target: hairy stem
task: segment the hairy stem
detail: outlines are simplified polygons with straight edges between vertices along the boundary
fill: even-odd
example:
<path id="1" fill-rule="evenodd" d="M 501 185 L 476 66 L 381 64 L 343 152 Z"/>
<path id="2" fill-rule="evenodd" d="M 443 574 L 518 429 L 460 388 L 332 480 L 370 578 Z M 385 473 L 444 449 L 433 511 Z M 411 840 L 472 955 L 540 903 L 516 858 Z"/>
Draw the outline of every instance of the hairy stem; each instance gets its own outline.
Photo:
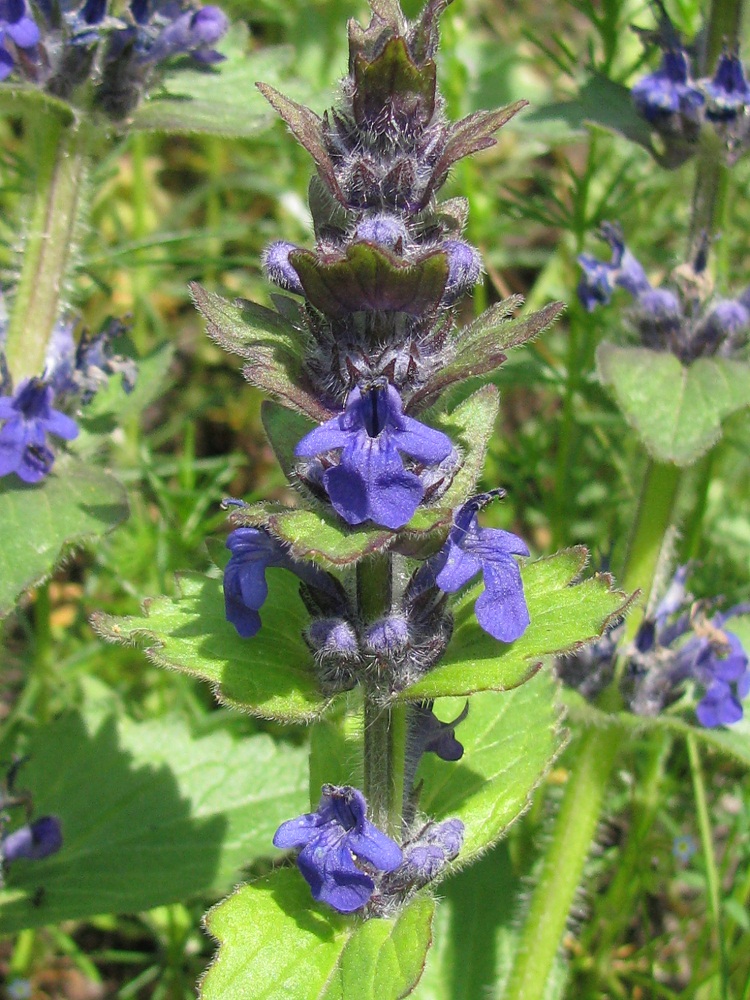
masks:
<path id="1" fill-rule="evenodd" d="M 44 117 L 36 130 L 36 157 L 37 169 L 28 230 L 25 238 L 21 271 L 13 303 L 5 350 L 8 367 L 16 386 L 22 379 L 42 375 L 49 338 L 59 316 L 72 254 L 82 185 L 88 160 L 86 127 L 82 125 L 65 126 L 54 117 Z"/>
<path id="2" fill-rule="evenodd" d="M 364 791 L 373 822 L 394 838 L 401 838 L 404 803 L 404 778 L 407 723 L 405 706 L 387 706 L 381 689 L 375 680 L 365 688 L 364 703 Z M 357 598 L 359 615 L 363 622 L 372 622 L 389 611 L 391 606 L 393 570 L 391 556 L 384 554 L 368 560 L 357 567 Z"/>
<path id="3" fill-rule="evenodd" d="M 607 786 L 616 762 L 621 736 L 616 730 L 594 729 L 584 735 L 566 785 L 561 805 L 522 929 L 515 961 L 504 1000 L 528 1000 L 542 996 L 560 944 L 600 816 Z M 628 591 L 638 587 L 648 596 L 664 536 L 671 522 L 680 479 L 680 469 L 651 462 L 646 474 L 629 546 L 623 584 Z M 608 708 L 616 708 L 619 697 L 615 688 L 604 693 Z M 631 637 L 642 615 L 633 612 L 628 620 Z"/>
<path id="4" fill-rule="evenodd" d="M 530 906 L 525 918 L 512 972 L 503 1000 L 536 1000 L 544 995 L 545 987 L 563 935 L 568 917 L 598 823 L 607 783 L 618 752 L 618 731 L 605 729 L 587 731 L 580 744 L 577 758 L 568 778 L 562 803 L 556 821 L 552 839 L 545 853 L 539 879 L 533 891 Z"/>

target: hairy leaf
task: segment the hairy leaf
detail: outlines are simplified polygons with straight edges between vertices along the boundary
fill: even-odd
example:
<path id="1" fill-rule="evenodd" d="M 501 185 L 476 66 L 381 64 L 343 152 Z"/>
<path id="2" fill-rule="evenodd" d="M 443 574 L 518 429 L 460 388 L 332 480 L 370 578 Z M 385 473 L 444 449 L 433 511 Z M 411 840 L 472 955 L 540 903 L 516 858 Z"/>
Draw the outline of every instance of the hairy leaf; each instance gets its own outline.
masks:
<path id="1" fill-rule="evenodd" d="M 457 861 L 460 866 L 488 848 L 529 805 L 531 794 L 564 745 L 556 696 L 557 686 L 547 669 L 540 672 L 530 681 L 510 692 L 478 694 L 470 700 L 468 717 L 459 726 L 455 734 L 465 749 L 464 757 L 457 763 L 443 761 L 433 754 L 425 754 L 416 777 L 424 780 L 419 807 L 425 814 L 438 819 L 459 817 L 466 827 L 464 845 Z M 437 702 L 436 711 L 446 720 L 456 717 L 465 703 L 457 699 Z"/>
<path id="2" fill-rule="evenodd" d="M 365 127 L 379 118 L 384 107 L 390 107 L 396 120 L 405 125 L 416 119 L 423 126 L 431 119 L 434 112 L 436 87 L 436 66 L 431 60 L 423 66 L 417 67 L 410 56 L 403 36 L 390 39 L 376 58 L 370 62 L 360 55 L 354 57 L 354 84 L 353 107 L 355 118 L 360 125 Z"/>
<path id="3" fill-rule="evenodd" d="M 32 793 L 36 815 L 56 815 L 62 824 L 63 846 L 57 854 L 41 861 L 19 861 L 8 867 L 5 890 L 0 890 L 0 932 L 6 934 L 25 928 L 89 917 L 104 912 L 138 912 L 207 892 L 226 891 L 236 879 L 239 868 L 260 857 L 275 853 L 271 839 L 280 822 L 308 808 L 304 749 L 285 744 L 279 748 L 267 735 L 246 736 L 239 740 L 222 731 L 196 738 L 183 720 L 167 717 L 137 724 L 118 712 L 117 717 L 88 710 L 67 714 L 34 732 L 19 782 Z"/>
<path id="4" fill-rule="evenodd" d="M 219 700 L 262 717 L 294 723 L 309 720 L 322 713 L 327 703 L 316 685 L 312 657 L 301 635 L 309 619 L 298 592 L 299 582 L 289 571 L 272 568 L 267 571 L 269 595 L 261 610 L 262 627 L 256 636 L 243 640 L 226 618 L 221 580 L 187 573 L 180 580 L 180 596 L 173 598 L 162 597 L 145 603 L 143 617 L 118 618 L 102 614 L 92 616 L 93 627 L 108 641 L 141 647 L 150 661 L 160 666 L 175 669 L 211 682 Z"/>
<path id="5" fill-rule="evenodd" d="M 253 85 L 259 76 L 277 80 L 283 78 L 294 57 L 292 48 L 276 46 L 247 53 L 247 28 L 236 24 L 219 47 L 226 56 L 225 61 L 209 69 L 193 65 L 168 71 L 164 79 L 162 92 L 153 94 L 136 109 L 127 125 L 137 130 L 190 134 L 207 134 L 238 137 L 255 135 L 272 124 L 274 118 Z"/>
<path id="6" fill-rule="evenodd" d="M 401 700 L 429 699 L 450 695 L 464 696 L 477 691 L 503 691 L 524 683 L 536 670 L 543 657 L 573 651 L 600 636 L 612 621 L 623 614 L 629 602 L 625 594 L 611 587 L 612 579 L 605 575 L 597 575 L 580 583 L 572 583 L 586 563 L 586 550 L 580 547 L 567 550 L 522 566 L 522 579 L 531 621 L 524 634 L 512 644 L 500 643 L 481 629 L 474 614 L 474 604 L 483 587 L 482 582 L 469 588 L 454 604 L 454 633 L 445 655 L 436 668 L 419 681 L 401 693 Z"/>
<path id="7" fill-rule="evenodd" d="M 508 314 L 522 301 L 520 296 L 513 296 L 508 300 L 497 304 L 488 310 L 459 335 L 457 350 L 454 359 L 437 372 L 410 400 L 410 411 L 416 412 L 432 402 L 450 386 L 465 380 L 491 372 L 506 360 L 505 350 L 531 340 L 554 323 L 565 308 L 563 303 L 555 302 L 528 316 L 511 320 Z"/>
<path id="8" fill-rule="evenodd" d="M 8 614 L 20 594 L 29 587 L 46 579 L 67 551 L 106 534 L 128 517 L 128 506 L 124 489 L 116 479 L 95 466 L 66 455 L 57 459 L 51 473 L 39 484 L 31 485 L 23 483 L 14 476 L 4 477 L 0 482 L 0 617 Z"/>
<path id="9" fill-rule="evenodd" d="M 597 351 L 598 377 L 610 388 L 625 418 L 636 432 L 651 456 L 661 462 L 672 462 L 681 467 L 692 464 L 718 441 L 721 435 L 721 421 L 731 413 L 750 405 L 750 364 L 722 358 L 701 358 L 686 367 L 670 353 L 653 351 L 645 348 L 624 348 L 603 342 Z"/>
<path id="10" fill-rule="evenodd" d="M 310 109 L 286 97 L 273 87 L 265 83 L 256 83 L 257 88 L 282 118 L 300 143 L 311 155 L 317 167 L 322 180 L 326 183 L 333 194 L 342 201 L 344 200 L 337 181 L 335 171 L 324 141 L 322 120 Z"/>
<path id="11" fill-rule="evenodd" d="M 302 368 L 302 344 L 305 334 L 279 313 L 242 299 L 231 303 L 215 293 L 209 292 L 196 282 L 191 282 L 190 288 L 196 306 L 206 320 L 208 335 L 223 348 L 248 360 L 242 371 L 251 384 L 281 399 L 298 411 L 319 422 L 329 418 L 330 414 L 307 387 Z"/>
<path id="12" fill-rule="evenodd" d="M 297 870 L 285 868 L 242 888 L 212 909 L 206 920 L 207 929 L 219 942 L 218 956 L 204 978 L 200 990 L 201 1000 L 329 1000 L 397 1000 L 408 995 L 420 976 L 429 944 L 431 923 L 435 905 L 429 897 L 419 897 L 392 919 L 375 919 L 363 922 L 356 917 L 345 917 L 311 900 L 310 890 Z"/>
<path id="13" fill-rule="evenodd" d="M 520 100 L 504 108 L 490 111 L 477 111 L 451 126 L 449 137 L 433 170 L 432 177 L 423 197 L 425 205 L 432 193 L 440 187 L 446 178 L 452 165 L 460 159 L 494 145 L 497 141 L 493 135 L 529 103 L 525 100 Z"/>

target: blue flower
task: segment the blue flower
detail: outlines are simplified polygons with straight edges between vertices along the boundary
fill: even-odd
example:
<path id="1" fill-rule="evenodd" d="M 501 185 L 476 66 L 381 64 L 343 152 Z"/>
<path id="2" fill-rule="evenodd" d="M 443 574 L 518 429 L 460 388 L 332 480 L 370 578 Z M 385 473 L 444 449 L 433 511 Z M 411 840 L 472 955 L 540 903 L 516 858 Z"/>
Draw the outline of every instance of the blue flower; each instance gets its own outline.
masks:
<path id="1" fill-rule="evenodd" d="M 660 68 L 655 73 L 645 76 L 632 87 L 632 97 L 637 108 L 649 121 L 657 123 L 666 118 L 679 114 L 689 119 L 694 119 L 704 102 L 704 98 L 700 91 L 693 86 L 690 78 L 688 61 L 685 52 L 680 49 L 675 49 L 664 52 Z"/>
<path id="2" fill-rule="evenodd" d="M 220 62 L 224 57 L 211 48 L 226 33 L 229 23 L 225 14 L 217 7 L 209 5 L 196 10 L 183 10 L 177 3 L 145 0 L 132 0 L 130 10 L 137 27 L 131 34 L 134 39 L 139 62 L 153 65 L 175 55 L 188 54 L 202 63 Z"/>
<path id="3" fill-rule="evenodd" d="M 577 260 L 584 273 L 577 290 L 579 298 L 587 311 L 592 312 L 597 306 L 608 304 L 616 286 L 621 287 L 637 297 L 651 290 L 651 286 L 643 268 L 624 243 L 619 227 L 608 222 L 601 226 L 600 235 L 610 246 L 613 254 L 609 263 L 601 261 L 589 254 L 581 254 Z"/>
<path id="4" fill-rule="evenodd" d="M 366 905 L 375 889 L 375 880 L 359 866 L 365 863 L 378 872 L 393 872 L 403 861 L 400 847 L 366 818 L 366 800 L 361 792 L 350 786 L 324 785 L 317 810 L 284 823 L 277 830 L 272 842 L 280 849 L 301 848 L 297 861 L 298 867 L 311 888 L 314 899 L 325 903 L 342 913 L 354 912 Z"/>
<path id="5" fill-rule="evenodd" d="M 433 880 L 446 866 L 457 857 L 463 844 L 465 828 L 461 820 L 455 818 L 439 823 L 429 822 L 415 839 L 404 845 L 403 851 L 404 859 L 402 866 L 393 878 L 397 881 L 402 879 L 413 886 L 422 886 Z"/>
<path id="6" fill-rule="evenodd" d="M 25 0 L 0 0 L 0 81 L 6 79 L 14 69 L 15 63 L 13 53 L 14 47 L 32 53 L 40 38 L 40 32 L 35 22 L 28 12 Z M 11 42 L 10 49 L 7 42 Z"/>
<path id="7" fill-rule="evenodd" d="M 706 111 L 706 117 L 714 121 L 732 121 L 750 104 L 750 87 L 745 77 L 743 66 L 737 54 L 726 52 L 721 55 L 713 80 L 704 84 L 704 89 L 709 99 Z"/>
<path id="8" fill-rule="evenodd" d="M 679 835 L 673 838 L 672 851 L 674 859 L 683 865 L 687 865 L 697 851 L 697 846 L 694 839 L 689 835 Z"/>
<path id="9" fill-rule="evenodd" d="M 211 47 L 225 35 L 229 25 L 226 15 L 216 6 L 208 5 L 195 11 L 186 11 L 174 16 L 168 9 L 168 5 L 164 5 L 161 15 L 165 22 L 153 39 L 141 52 L 141 61 L 154 64 L 175 55 L 188 54 L 194 59 L 205 64 L 211 64 L 221 61 L 225 58 Z M 138 3 L 139 8 L 147 5 Z M 135 2 L 131 9 L 137 8 Z"/>
<path id="10" fill-rule="evenodd" d="M 426 752 L 432 752 L 444 761 L 455 762 L 461 759 L 465 749 L 455 735 L 455 728 L 468 717 L 469 705 L 468 700 L 464 708 L 455 719 L 449 722 L 441 722 L 433 712 L 433 702 L 417 703 L 411 707 L 410 720 L 409 753 L 418 759 Z"/>
<path id="11" fill-rule="evenodd" d="M 266 531 L 258 528 L 242 527 L 230 532 L 225 545 L 233 553 L 225 569 L 223 582 L 226 618 L 243 638 L 253 637 L 262 626 L 259 612 L 269 592 L 264 573 L 270 567 L 282 567 L 291 571 L 310 586 L 338 598 L 335 583 L 329 575 L 311 564 L 293 559 L 290 555 L 288 549 Z"/>
<path id="12" fill-rule="evenodd" d="M 424 496 L 424 487 L 420 477 L 404 468 L 401 452 L 426 465 L 438 464 L 453 453 L 452 443 L 447 436 L 403 414 L 401 399 L 396 389 L 390 384 L 374 384 L 369 387 L 356 387 L 350 392 L 344 412 L 305 435 L 294 451 L 298 457 L 311 457 L 342 448 L 338 463 L 328 467 L 323 475 L 323 485 L 335 510 L 351 526 L 368 520 L 391 529 L 400 528 L 409 521 Z"/>
<path id="13" fill-rule="evenodd" d="M 23 858 L 31 860 L 39 860 L 45 858 L 58 851 L 62 845 L 62 833 L 59 820 L 53 816 L 43 816 L 31 823 L 23 826 L 8 834 L 3 836 L 0 842 L 0 858 L 3 862 L 8 863 Z"/>
<path id="14" fill-rule="evenodd" d="M 743 718 L 742 700 L 750 691 L 750 673 L 748 669 L 748 658 L 738 637 L 728 630 L 724 630 L 725 644 L 716 642 L 705 636 L 701 636 L 686 645 L 683 656 L 692 656 L 691 673 L 706 689 L 705 694 L 696 707 L 696 715 L 700 724 L 709 728 L 736 723 Z M 721 622 L 721 616 L 716 616 L 714 622 Z"/>
<path id="15" fill-rule="evenodd" d="M 472 498 L 456 511 L 453 526 L 444 547 L 435 559 L 433 569 L 437 586 L 446 593 L 454 593 L 482 572 L 485 588 L 475 604 L 476 617 L 481 627 L 496 639 L 505 642 L 512 642 L 521 636 L 530 622 L 519 568 L 513 555 L 529 556 L 528 548 L 520 538 L 504 530 L 479 528 L 476 513 L 498 494 L 488 493 Z"/>
<path id="16" fill-rule="evenodd" d="M 51 434 L 66 440 L 73 440 L 78 435 L 78 427 L 72 418 L 52 408 L 53 390 L 40 379 L 30 379 L 21 383 L 13 396 L 0 396 L 0 420 L 6 421 L 0 430 L 0 477 L 13 473 L 27 483 L 35 483 L 46 477 L 54 462 L 54 455 L 46 443 L 46 434 Z"/>

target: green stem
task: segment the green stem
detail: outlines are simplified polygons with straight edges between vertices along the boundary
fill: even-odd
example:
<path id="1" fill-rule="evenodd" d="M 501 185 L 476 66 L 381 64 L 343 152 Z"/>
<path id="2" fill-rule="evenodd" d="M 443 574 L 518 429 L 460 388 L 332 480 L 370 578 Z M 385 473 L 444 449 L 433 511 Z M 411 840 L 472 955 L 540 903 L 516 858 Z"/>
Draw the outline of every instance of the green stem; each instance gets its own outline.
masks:
<path id="1" fill-rule="evenodd" d="M 690 260 L 694 259 L 704 234 L 710 236 L 725 229 L 728 207 L 731 202 L 730 193 L 730 170 L 726 164 L 724 142 L 713 128 L 703 128 L 701 138 L 701 147 L 697 157 L 690 234 Z M 711 75 L 725 45 L 736 48 L 740 37 L 744 0 L 712 0 L 707 26 L 706 40 L 702 70 L 705 75 Z M 717 255 L 717 270 L 726 278 L 729 252 L 726 239 L 719 244 Z"/>
<path id="2" fill-rule="evenodd" d="M 49 339 L 59 316 L 73 250 L 82 186 L 88 161 L 87 131 L 84 125 L 65 126 L 54 117 L 44 117 L 35 132 L 37 169 L 28 230 L 25 238 L 21 271 L 13 302 L 5 349 L 8 367 L 16 386 L 22 379 L 42 375 Z"/>
<path id="3" fill-rule="evenodd" d="M 619 739 L 616 731 L 604 729 L 587 731 L 581 742 L 576 762 L 570 773 L 550 843 L 545 854 L 539 879 L 532 894 L 531 903 L 523 925 L 515 961 L 503 1000 L 537 1000 L 543 996 L 548 978 L 560 945 L 572 903 L 583 873 L 584 866 L 599 819 L 608 780 L 617 755 Z"/>
<path id="4" fill-rule="evenodd" d="M 721 1000 L 727 1000 L 729 973 L 720 904 L 720 888 L 714 853 L 713 840 L 706 796 L 705 785 L 698 747 L 694 736 L 690 733 L 686 738 L 686 742 L 694 791 L 694 795 L 705 866 L 706 880 L 710 908 L 718 942 L 721 991 Z"/>
<path id="5" fill-rule="evenodd" d="M 377 681 L 373 681 L 366 687 L 364 697 L 364 792 L 373 822 L 395 838 L 401 837 L 404 805 L 404 778 L 407 722 L 405 706 L 387 705 Z M 357 567 L 357 591 L 359 615 L 363 622 L 374 622 L 391 609 L 393 572 L 390 555 L 385 554 L 368 560 Z"/>
<path id="6" fill-rule="evenodd" d="M 143 240 L 148 234 L 148 175 L 147 168 L 148 156 L 147 137 L 142 133 L 134 132 L 130 140 L 132 172 L 133 237 L 136 242 Z M 133 304 L 133 321 L 132 334 L 133 340 L 140 355 L 147 354 L 148 325 L 147 320 L 147 294 L 148 282 L 143 251 L 136 251 L 132 274 Z"/>
<path id="7" fill-rule="evenodd" d="M 671 464 L 662 464 L 650 460 L 646 470 L 636 515 L 628 545 L 625 563 L 622 575 L 622 587 L 629 592 L 639 589 L 642 593 L 642 605 L 644 609 L 648 602 L 665 535 L 672 521 L 675 503 L 681 480 L 681 469 Z M 626 642 L 633 638 L 643 614 L 630 614 L 626 622 Z"/>
<path id="8" fill-rule="evenodd" d="M 702 70 L 705 76 L 713 73 L 717 61 L 725 45 L 732 47 L 737 45 L 741 33 L 743 0 L 712 0 L 708 21 L 708 27 L 705 50 L 705 60 Z"/>
<path id="9" fill-rule="evenodd" d="M 566 784 L 561 805 L 521 932 L 518 950 L 504 1000 L 535 1000 L 542 996 L 560 944 L 600 816 L 607 786 L 617 758 L 620 735 L 615 729 L 590 730 L 584 736 Z M 648 467 L 630 540 L 623 579 L 626 590 L 638 588 L 649 595 L 664 536 L 671 522 L 680 480 L 680 469 L 652 462 Z M 620 698 L 615 687 L 604 693 L 611 709 Z M 634 633 L 641 615 L 633 613 L 628 618 L 629 636 Z"/>

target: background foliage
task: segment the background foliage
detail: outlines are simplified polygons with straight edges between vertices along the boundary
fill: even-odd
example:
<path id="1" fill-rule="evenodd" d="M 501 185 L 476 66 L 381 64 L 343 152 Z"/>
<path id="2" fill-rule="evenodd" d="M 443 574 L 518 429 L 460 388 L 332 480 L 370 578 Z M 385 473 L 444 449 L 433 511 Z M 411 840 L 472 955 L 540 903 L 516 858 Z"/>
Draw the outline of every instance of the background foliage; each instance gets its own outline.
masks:
<path id="1" fill-rule="evenodd" d="M 99 162 L 88 186 L 92 223 L 80 237 L 71 299 L 94 327 L 109 313 L 132 313 L 134 343 L 144 359 L 145 385 L 116 429 L 103 398 L 94 417 L 109 430 L 106 459 L 128 491 L 94 468 L 79 483 L 91 522 L 72 539 L 55 505 L 36 512 L 14 488 L 0 495 L 0 518 L 24 525 L 14 548 L 0 552 L 0 608 L 46 572 L 40 539 L 57 554 L 66 539 L 63 565 L 4 621 L 0 759 L 30 753 L 22 778 L 38 809 L 65 815 L 66 855 L 14 868 L 0 899 L 0 977 L 29 979 L 36 997 L 190 998 L 215 949 L 199 923 L 206 908 L 246 877 L 261 877 L 283 894 L 301 891 L 286 872 L 269 873 L 270 835 L 279 821 L 307 808 L 308 732 L 283 723 L 313 716 L 321 707 L 313 690 L 250 717 L 218 705 L 201 676 L 215 682 L 226 704 L 264 697 L 262 671 L 251 696 L 215 664 L 241 655 L 216 603 L 225 495 L 284 501 L 289 489 L 262 430 L 261 393 L 243 382 L 234 360 L 207 339 L 186 287 L 193 280 L 224 296 L 270 303 L 259 255 L 271 238 L 309 243 L 312 229 L 305 204 L 311 162 L 273 119 L 251 84 L 261 78 L 322 112 L 346 66 L 344 20 L 365 10 L 349 0 L 234 3 L 223 7 L 243 25 L 226 44 L 234 50 L 225 85 L 248 102 L 241 115 L 230 99 L 211 136 L 193 134 L 208 123 L 199 103 L 187 117 L 180 88 L 196 92 L 206 81 L 188 69 L 175 74 L 162 97 L 139 110 L 135 130 Z M 575 299 L 576 258 L 602 220 L 620 220 L 634 252 L 658 278 L 684 259 L 692 166 L 658 172 L 618 88 L 637 75 L 644 51 L 628 24 L 654 25 L 647 9 L 632 0 L 499 6 L 486 0 L 464 0 L 445 15 L 439 68 L 451 118 L 528 97 L 533 107 L 505 129 L 497 148 L 456 166 L 444 193 L 470 199 L 468 238 L 481 249 L 488 271 L 463 319 L 510 293 L 522 293 L 536 308 L 557 297 L 569 303 L 564 319 L 530 346 L 513 351 L 495 379 L 501 399 L 483 482 L 506 487 L 509 497 L 492 511 L 493 524 L 522 534 L 538 557 L 563 545 L 586 544 L 597 566 L 617 558 L 625 543 L 645 459 L 637 437 L 639 413 L 620 415 L 605 385 L 629 377 L 601 342 L 623 336 L 621 312 L 586 314 Z M 597 851 L 547 997 L 721 997 L 716 931 L 708 906 L 700 851 L 682 860 L 674 838 L 698 838 L 687 750 L 676 728 L 640 729 L 609 793 Z M 529 784 L 542 779 L 530 809 L 496 848 L 443 884 L 419 1000 L 501 996 L 529 878 L 576 750 L 584 709 L 570 698 L 571 744 L 547 775 L 528 758 Z M 694 467 L 673 555 L 694 560 L 693 591 L 735 602 L 748 599 L 747 479 L 750 419 L 726 393 L 696 442 L 679 435 L 679 399 L 648 448 L 659 457 L 697 454 L 714 436 L 717 417 L 725 418 L 722 444 Z M 734 998 L 746 1000 L 750 989 L 750 807 L 742 789 L 750 739 L 747 727 L 731 732 L 730 756 L 708 748 L 704 760 L 722 891 L 721 914 Z M 471 840 L 472 824 L 504 824 L 487 806 L 494 785 L 526 787 L 510 746 L 506 765 L 483 764 L 482 747 L 508 737 L 493 699 L 504 696 L 506 711 L 533 712 L 551 677 L 545 672 L 512 694 L 482 694 L 462 733 L 486 784 L 483 793 L 462 798 L 460 770 L 424 775 L 439 810 L 462 809 Z M 34 182 L 27 119 L 9 112 L 1 122 L 0 279 L 13 279 L 18 228 Z M 727 293 L 748 285 L 748 164 L 734 172 L 733 217 L 719 244 Z M 132 648 L 105 646 L 90 629 L 91 615 L 140 617 L 142 596 L 169 595 L 151 604 Z M 388 948 L 375 930 L 333 936 L 330 959 L 344 969 L 358 949 Z M 180 615 L 213 592 L 213 668 L 205 665 L 205 642 Z M 668 11 L 685 33 L 695 33 L 701 15 L 697 0 L 674 0 Z M 431 917 L 423 902 L 404 912 L 401 933 L 426 940 Z M 154 622 L 176 635 L 186 672 L 164 671 L 175 650 L 147 635 Z M 219 961 L 206 978 L 206 997 L 222 996 L 222 976 L 243 975 Z M 117 509 L 118 530 L 101 538 L 95 515 L 102 504 Z M 220 940 L 232 934 L 231 910 L 208 919 L 208 931 Z M 544 695 L 551 744 L 563 742 L 553 698 Z M 290 637 L 287 669 L 307 651 Z M 268 649 L 268 669 L 279 670 L 280 649 Z M 409 989 L 417 972 L 405 968 L 398 988 Z M 126 859 L 139 878 L 119 876 Z M 376 981 L 361 996 L 383 995 Z M 564 637 L 564 607 L 554 625 Z"/>

